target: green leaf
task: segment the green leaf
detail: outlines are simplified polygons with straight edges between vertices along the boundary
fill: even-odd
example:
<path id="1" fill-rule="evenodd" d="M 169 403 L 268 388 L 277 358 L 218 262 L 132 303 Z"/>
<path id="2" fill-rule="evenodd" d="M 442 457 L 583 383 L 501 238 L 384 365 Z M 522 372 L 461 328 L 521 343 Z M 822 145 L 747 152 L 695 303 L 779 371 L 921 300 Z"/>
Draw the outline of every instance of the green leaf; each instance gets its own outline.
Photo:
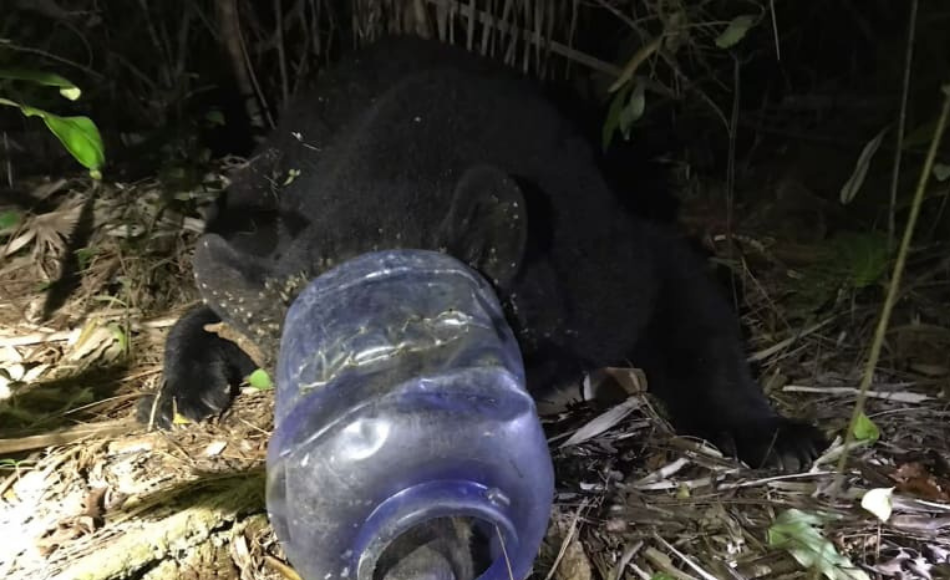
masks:
<path id="1" fill-rule="evenodd" d="M 60 94 L 65 98 L 72 101 L 78 100 L 81 95 L 81 91 L 77 86 L 72 88 L 64 88 L 60 89 Z"/>
<path id="2" fill-rule="evenodd" d="M 890 127 L 885 127 L 870 141 L 865 146 L 859 156 L 852 174 L 843 186 L 840 192 L 840 200 L 841 204 L 846 205 L 852 201 L 863 184 L 871 161 L 879 148 L 885 135 Z"/>
<path id="3" fill-rule="evenodd" d="M 96 249 L 91 247 L 84 247 L 75 251 L 80 270 L 83 271 L 87 269 L 92 260 L 98 253 Z"/>
<path id="4" fill-rule="evenodd" d="M 950 164 L 938 163 L 934 164 L 932 172 L 934 177 L 937 182 L 943 182 L 950 178 Z"/>
<path id="5" fill-rule="evenodd" d="M 788 551 L 804 568 L 818 570 L 826 577 L 832 580 L 871 580 L 866 573 L 852 564 L 849 559 L 839 554 L 834 544 L 823 536 L 819 526 L 823 525 L 825 519 L 817 515 L 792 508 L 780 514 L 768 531 L 768 542 L 770 546 Z"/>
<path id="6" fill-rule="evenodd" d="M 605 152 L 608 149 L 613 138 L 614 133 L 620 125 L 620 119 L 629 95 L 633 89 L 633 83 L 629 83 L 614 94 L 602 129 L 602 147 Z"/>
<path id="7" fill-rule="evenodd" d="M 876 424 L 868 417 L 863 412 L 858 416 L 853 432 L 857 441 L 867 441 L 873 443 L 879 439 L 880 435 L 880 431 Z"/>
<path id="8" fill-rule="evenodd" d="M 833 241 L 834 260 L 838 269 L 847 276 L 849 282 L 854 288 L 861 289 L 876 283 L 887 271 L 889 263 L 889 252 L 887 242 L 887 238 L 883 235 L 872 233 L 865 234 L 844 232 L 836 236 Z"/>
<path id="9" fill-rule="evenodd" d="M 0 232 L 13 228 L 19 224 L 22 217 L 20 213 L 14 210 L 10 210 L 6 211 L 0 212 Z"/>
<path id="10" fill-rule="evenodd" d="M 12 80 L 18 80 L 27 81 L 42 85 L 56 87 L 60 89 L 61 95 L 70 100 L 76 101 L 81 95 L 81 91 L 75 84 L 61 76 L 56 74 L 42 71 L 23 69 L 0 69 L 0 78 Z"/>
<path id="11" fill-rule="evenodd" d="M 104 147 L 98 129 L 92 120 L 85 116 L 63 117 L 25 105 L 20 105 L 21 110 L 28 116 L 38 116 L 42 118 L 49 129 L 60 141 L 76 160 L 96 174 L 104 162 Z"/>
<path id="12" fill-rule="evenodd" d="M 251 387 L 260 390 L 268 390 L 273 388 L 273 384 L 271 379 L 265 370 L 258 368 L 250 374 L 247 380 Z"/>
<path id="13" fill-rule="evenodd" d="M 902 145 L 903 150 L 907 150 L 916 147 L 927 145 L 930 143 L 936 130 L 937 123 L 937 119 L 933 118 L 925 122 L 911 130 L 905 135 Z"/>
<path id="14" fill-rule="evenodd" d="M 750 28 L 757 24 L 759 18 L 755 15 L 742 15 L 733 19 L 722 33 L 716 38 L 715 43 L 719 48 L 725 49 L 733 46 L 742 40 Z"/>
<path id="15" fill-rule="evenodd" d="M 282 185 L 286 187 L 294 181 L 301 175 L 301 171 L 298 169 L 292 168 L 288 170 L 287 176 Z"/>
<path id="16" fill-rule="evenodd" d="M 92 120 L 85 116 L 67 117 L 61 117 L 50 114 L 43 117 L 46 124 L 74 157 L 78 161 L 87 168 L 94 171 L 98 171 L 105 161 L 104 148 L 98 129 Z"/>
<path id="17" fill-rule="evenodd" d="M 85 116 L 62 117 L 37 108 L 15 102 L 4 98 L 0 98 L 0 105 L 14 106 L 20 108 L 21 112 L 28 117 L 37 116 L 41 118 L 50 130 L 60 141 L 71 155 L 89 170 L 92 177 L 96 179 L 102 178 L 100 170 L 105 160 L 103 143 L 98 129 L 92 120 Z"/>
<path id="18" fill-rule="evenodd" d="M 205 119 L 208 124 L 212 126 L 226 126 L 226 121 L 223 112 L 217 109 L 209 110 L 205 115 Z"/>
<path id="19" fill-rule="evenodd" d="M 119 345 L 121 352 L 127 352 L 129 345 L 129 338 L 125 331 L 116 323 L 109 323 L 108 328 Z"/>
<path id="20" fill-rule="evenodd" d="M 645 87 L 643 83 L 637 82 L 634 87 L 629 100 L 620 112 L 619 121 L 619 128 L 625 140 L 629 139 L 630 130 L 633 124 L 642 117 L 645 107 L 645 97 L 644 93 Z"/>

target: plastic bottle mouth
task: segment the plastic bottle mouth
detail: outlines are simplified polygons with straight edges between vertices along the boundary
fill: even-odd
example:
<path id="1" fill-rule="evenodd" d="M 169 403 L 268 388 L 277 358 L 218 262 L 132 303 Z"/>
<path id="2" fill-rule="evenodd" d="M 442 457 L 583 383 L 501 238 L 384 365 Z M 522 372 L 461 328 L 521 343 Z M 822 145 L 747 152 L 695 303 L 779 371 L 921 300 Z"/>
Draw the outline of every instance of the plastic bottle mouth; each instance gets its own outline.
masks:
<path id="1" fill-rule="evenodd" d="M 379 566 L 384 562 L 392 562 L 392 553 L 413 543 L 401 541 L 409 536 L 428 538 L 435 534 L 441 548 L 447 564 L 454 564 L 451 553 L 462 549 L 474 567 L 472 578 L 456 578 L 456 580 L 510 580 L 512 573 L 519 578 L 519 569 L 525 568 L 523 551 L 519 549 L 519 539 L 512 518 L 510 501 L 502 491 L 469 481 L 435 481 L 414 486 L 391 497 L 377 507 L 362 526 L 354 553 L 360 555 L 356 567 L 356 580 L 384 580 L 386 571 Z M 461 535 L 466 532 L 470 534 L 470 540 L 464 545 Z M 408 554 L 398 553 L 397 557 L 404 557 Z M 449 519 L 455 519 L 454 528 Z M 528 566 L 534 560 L 530 556 Z"/>

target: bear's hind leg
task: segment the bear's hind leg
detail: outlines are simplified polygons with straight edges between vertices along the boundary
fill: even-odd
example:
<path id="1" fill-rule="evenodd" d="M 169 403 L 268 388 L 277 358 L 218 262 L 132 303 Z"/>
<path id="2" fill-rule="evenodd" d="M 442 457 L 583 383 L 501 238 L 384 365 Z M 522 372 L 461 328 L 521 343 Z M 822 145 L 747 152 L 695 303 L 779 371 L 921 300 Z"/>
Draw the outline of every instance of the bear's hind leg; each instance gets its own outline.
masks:
<path id="1" fill-rule="evenodd" d="M 685 242 L 671 233 L 658 232 L 655 237 L 658 252 L 661 286 L 654 312 L 636 358 L 643 361 L 650 387 L 669 409 L 676 429 L 708 439 L 753 467 L 778 466 L 790 471 L 802 468 L 815 459 L 826 442 L 820 431 L 807 423 L 787 418 L 776 412 L 751 374 L 746 358 L 735 313 L 707 272 L 702 261 Z"/>

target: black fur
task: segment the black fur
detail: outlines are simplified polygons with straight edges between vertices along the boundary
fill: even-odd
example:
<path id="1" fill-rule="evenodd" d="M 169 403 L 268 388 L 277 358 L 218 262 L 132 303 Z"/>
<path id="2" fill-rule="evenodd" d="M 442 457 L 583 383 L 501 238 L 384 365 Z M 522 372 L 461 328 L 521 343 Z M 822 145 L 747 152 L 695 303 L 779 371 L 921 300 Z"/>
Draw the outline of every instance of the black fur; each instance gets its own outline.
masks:
<path id="1" fill-rule="evenodd" d="M 736 317 L 698 258 L 674 232 L 625 213 L 595 165 L 589 145 L 532 85 L 500 66 L 453 48 L 410 38 L 387 40 L 348 58 L 283 116 L 282 124 L 253 164 L 235 182 L 195 252 L 195 273 L 202 296 L 213 311 L 254 340 L 267 355 L 275 356 L 285 309 L 307 280 L 358 254 L 387 247 L 442 249 L 468 262 L 494 283 L 526 359 L 531 392 L 542 397 L 546 387 L 578 379 L 585 370 L 631 362 L 646 369 L 651 389 L 666 403 L 679 430 L 711 439 L 753 465 L 776 462 L 793 469 L 813 458 L 823 439 L 813 427 L 778 416 L 769 405 L 746 365 Z M 196 334 L 198 326 L 186 316 L 170 335 L 166 355 L 166 392 L 182 414 L 194 420 L 224 408 L 229 368 L 248 366 L 207 336 Z M 269 216 L 239 237 L 228 223 L 249 215 Z"/>
<path id="2" fill-rule="evenodd" d="M 140 401 L 137 412 L 138 420 L 147 424 L 152 418 L 160 427 L 169 428 L 175 411 L 189 418 L 205 417 L 226 408 L 236 394 L 236 386 L 255 369 L 255 365 L 245 353 L 233 343 L 203 330 L 205 325 L 220 322 L 220 318 L 208 307 L 199 307 L 188 312 L 173 326 L 167 338 L 164 356 L 164 378 L 166 386 L 159 394 L 157 406 L 154 397 L 148 396 Z"/>

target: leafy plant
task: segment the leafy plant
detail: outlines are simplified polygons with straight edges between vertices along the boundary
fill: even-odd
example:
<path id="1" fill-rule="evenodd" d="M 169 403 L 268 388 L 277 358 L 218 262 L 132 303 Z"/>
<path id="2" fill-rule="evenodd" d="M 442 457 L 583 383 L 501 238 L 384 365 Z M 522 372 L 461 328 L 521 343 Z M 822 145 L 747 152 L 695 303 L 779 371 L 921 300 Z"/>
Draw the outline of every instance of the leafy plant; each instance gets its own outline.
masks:
<path id="1" fill-rule="evenodd" d="M 20 223 L 22 216 L 20 213 L 14 210 L 0 211 L 0 234 L 7 233 L 7 230 L 11 230 Z"/>
<path id="2" fill-rule="evenodd" d="M 90 171 L 90 175 L 97 180 L 101 178 L 101 168 L 105 161 L 104 146 L 98 128 L 92 120 L 84 116 L 60 116 L 50 112 L 5 98 L 0 97 L 0 104 L 18 108 L 27 117 L 39 117 L 75 159 Z M 24 81 L 43 86 L 56 87 L 64 98 L 74 101 L 81 97 L 81 90 L 73 83 L 61 76 L 48 72 L 18 69 L 0 69 L 0 79 L 11 81 Z"/>
<path id="3" fill-rule="evenodd" d="M 862 412 L 852 430 L 856 441 L 866 441 L 872 443 L 876 442 L 880 436 L 880 431 L 876 424 Z"/>
<path id="4" fill-rule="evenodd" d="M 759 23 L 760 17 L 756 15 L 751 15 L 747 14 L 738 16 L 731 20 L 724 31 L 716 38 L 715 42 L 716 46 L 722 49 L 727 49 L 739 43 L 750 29 Z"/>
<path id="5" fill-rule="evenodd" d="M 645 79 L 637 77 L 637 72 L 649 61 L 662 51 L 665 56 L 661 61 L 673 61 L 673 56 L 684 43 L 697 42 L 701 45 L 712 41 L 715 46 L 722 50 L 730 49 L 742 41 L 748 31 L 759 23 L 763 16 L 749 14 L 737 16 L 730 21 L 718 36 L 709 40 L 695 39 L 691 41 L 686 24 L 692 17 L 682 8 L 666 15 L 663 33 L 655 36 L 652 41 L 643 44 L 629 59 L 608 91 L 612 96 L 610 106 L 603 124 L 601 133 L 602 147 L 605 151 L 609 148 L 615 133 L 619 131 L 625 140 L 629 140 L 631 127 L 643 116 L 645 109 Z M 652 71 L 649 76 L 655 78 L 655 68 L 650 64 Z M 677 76 L 682 75 L 682 70 L 674 66 Z"/>
<path id="6" fill-rule="evenodd" d="M 258 368 L 250 374 L 247 379 L 250 386 L 258 390 L 269 390 L 273 388 L 273 383 L 269 375 L 265 370 Z"/>
<path id="7" fill-rule="evenodd" d="M 625 140 L 629 139 L 630 131 L 634 123 L 642 117 L 645 107 L 644 83 L 639 82 L 632 82 L 625 85 L 614 94 L 602 131 L 602 146 L 604 150 L 608 149 L 615 133 L 619 130 Z"/>
<path id="8" fill-rule="evenodd" d="M 865 233 L 841 232 L 818 248 L 818 261 L 803 271 L 802 276 L 795 285 L 797 300 L 801 309 L 812 310 L 823 305 L 840 292 L 853 292 L 879 283 L 886 272 L 891 260 L 891 256 L 885 235 L 874 232 Z"/>
<path id="9" fill-rule="evenodd" d="M 780 514 L 768 531 L 768 543 L 773 547 L 786 550 L 804 567 L 818 571 L 829 580 L 869 580 L 868 574 L 853 565 L 848 558 L 838 553 L 834 544 L 824 537 L 820 528 L 825 522 L 827 518 L 792 508 Z"/>

